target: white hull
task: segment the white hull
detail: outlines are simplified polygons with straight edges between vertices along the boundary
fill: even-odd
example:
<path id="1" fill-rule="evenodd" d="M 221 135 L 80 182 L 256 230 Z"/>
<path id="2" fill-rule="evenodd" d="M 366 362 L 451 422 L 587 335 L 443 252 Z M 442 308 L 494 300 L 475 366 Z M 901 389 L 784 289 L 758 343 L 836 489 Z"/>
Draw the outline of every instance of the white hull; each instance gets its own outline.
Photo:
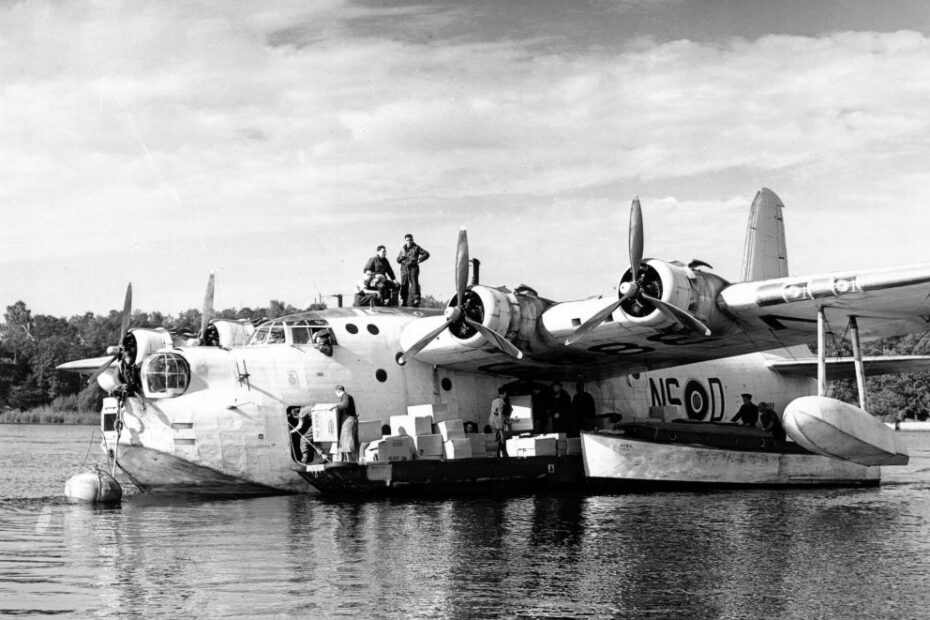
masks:
<path id="1" fill-rule="evenodd" d="M 864 466 L 813 454 L 800 454 L 769 451 L 731 450 L 688 444 L 662 443 L 604 433 L 583 432 L 582 445 L 585 473 L 590 482 L 633 486 L 694 485 L 781 486 L 876 485 L 880 483 L 880 468 Z"/>
<path id="2" fill-rule="evenodd" d="M 285 492 L 317 493 L 315 489 L 308 484 L 295 472 L 292 479 L 280 485 L 271 486 L 227 475 L 212 469 L 169 454 L 140 446 L 122 444 L 119 444 L 118 463 L 123 473 L 131 477 L 133 484 L 140 485 L 145 492 L 178 492 L 198 494 L 211 494 L 235 496 L 252 495 L 264 495 Z"/>

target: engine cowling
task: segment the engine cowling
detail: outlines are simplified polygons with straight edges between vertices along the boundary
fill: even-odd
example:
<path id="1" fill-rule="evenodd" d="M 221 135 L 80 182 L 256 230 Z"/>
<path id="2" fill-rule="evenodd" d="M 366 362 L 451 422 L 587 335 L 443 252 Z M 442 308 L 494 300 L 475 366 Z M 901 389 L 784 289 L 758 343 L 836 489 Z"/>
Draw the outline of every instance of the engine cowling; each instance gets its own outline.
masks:
<path id="1" fill-rule="evenodd" d="M 124 351 L 131 352 L 134 365 L 141 364 L 143 360 L 151 354 L 163 348 L 171 348 L 174 344 L 170 333 L 165 328 L 135 328 L 125 335 L 122 345 Z"/>
<path id="2" fill-rule="evenodd" d="M 469 289 L 465 294 L 466 300 L 464 310 L 466 316 L 503 336 L 512 342 L 525 347 L 531 342 L 536 331 L 538 318 L 549 304 L 538 297 L 533 290 L 526 287 L 518 287 L 514 292 L 504 288 L 498 288 L 476 285 Z M 463 321 L 451 326 L 449 332 L 463 346 L 476 349 L 489 345 L 487 339 L 475 329 Z M 457 306 L 457 297 L 450 301 L 449 307 Z"/>
<path id="3" fill-rule="evenodd" d="M 649 259 L 642 264 L 640 275 L 640 285 L 646 294 L 690 313 L 703 321 L 715 332 L 721 331 L 730 321 L 719 311 L 716 301 L 718 293 L 728 284 L 725 280 L 712 273 L 691 268 L 680 263 Z M 634 298 L 623 302 L 621 306 L 627 322 L 638 325 L 646 325 L 659 329 L 676 323 L 647 300 Z M 620 279 L 620 287 L 632 280 L 632 270 L 627 270 Z"/>
<path id="4" fill-rule="evenodd" d="M 234 347 L 247 345 L 256 328 L 250 322 L 243 320 L 214 319 L 206 329 L 205 342 L 208 346 L 218 346 L 225 349 L 230 349 Z"/>

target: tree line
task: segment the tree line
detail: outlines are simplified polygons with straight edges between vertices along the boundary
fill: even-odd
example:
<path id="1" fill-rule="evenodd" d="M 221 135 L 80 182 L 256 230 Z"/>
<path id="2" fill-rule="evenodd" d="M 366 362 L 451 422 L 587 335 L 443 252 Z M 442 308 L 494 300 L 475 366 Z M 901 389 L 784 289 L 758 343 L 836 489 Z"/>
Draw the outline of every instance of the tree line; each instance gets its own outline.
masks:
<path id="1" fill-rule="evenodd" d="M 7 307 L 0 328 L 0 422 L 4 412 L 49 407 L 54 410 L 97 412 L 105 395 L 96 383 L 87 386 L 81 376 L 75 373 L 57 371 L 56 366 L 68 361 L 104 356 L 108 346 L 117 344 L 121 322 L 120 311 L 112 310 L 105 316 L 89 312 L 67 318 L 32 313 L 22 300 Z M 890 419 L 927 419 L 930 412 L 930 372 L 893 374 L 867 378 L 868 409 L 871 413 Z M 151 328 L 163 327 L 175 333 L 198 333 L 201 325 L 201 310 L 189 308 L 176 316 L 138 310 L 132 313 L 129 326 Z M 863 348 L 863 355 L 930 355 L 930 334 L 912 334 L 905 336 L 866 343 Z M 277 300 L 271 300 L 267 307 L 255 308 L 226 309 L 216 313 L 218 318 L 243 319 L 256 322 L 309 310 L 325 309 L 325 304 L 315 304 L 303 310 Z M 858 403 L 855 381 L 831 381 L 829 395 L 851 403 Z M 828 341 L 827 352 L 829 356 L 850 356 L 849 344 Z M 443 302 L 425 295 L 423 306 L 428 307 L 444 307 Z"/>
<path id="2" fill-rule="evenodd" d="M 67 410 L 98 411 L 104 394 L 96 383 L 86 386 L 83 378 L 76 373 L 58 371 L 55 366 L 69 361 L 104 356 L 108 347 L 118 343 L 121 321 L 121 312 L 113 309 L 105 316 L 89 312 L 67 318 L 32 313 L 25 302 L 18 301 L 7 307 L 0 328 L 0 422 L 4 411 L 31 409 L 48 406 Z M 163 327 L 175 333 L 199 333 L 202 319 L 201 310 L 189 309 L 176 316 L 138 310 L 132 311 L 130 327 L 154 328 Z M 271 300 L 268 306 L 259 308 L 226 309 L 215 313 L 218 318 L 250 320 L 254 322 L 296 313 L 303 310 L 277 300 Z M 324 309 L 325 304 L 313 304 L 305 310 Z"/>

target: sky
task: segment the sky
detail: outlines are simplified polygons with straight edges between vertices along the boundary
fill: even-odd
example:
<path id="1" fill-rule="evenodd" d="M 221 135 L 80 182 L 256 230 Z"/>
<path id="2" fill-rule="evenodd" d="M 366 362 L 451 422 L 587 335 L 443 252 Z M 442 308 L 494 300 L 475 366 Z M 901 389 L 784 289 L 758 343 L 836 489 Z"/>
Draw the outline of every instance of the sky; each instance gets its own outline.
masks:
<path id="1" fill-rule="evenodd" d="M 272 298 L 300 307 L 335 293 L 350 294 L 367 258 L 383 243 L 393 259 L 408 232 L 432 255 L 420 272 L 424 293 L 446 300 L 453 294 L 455 249 L 459 228 L 467 228 L 471 256 L 480 258 L 482 284 L 531 287 L 557 301 L 612 293 L 628 263 L 628 214 L 633 196 L 642 199 L 646 256 L 671 260 L 703 259 L 728 281 L 739 277 L 748 208 L 758 188 L 769 187 L 784 201 L 789 270 L 795 275 L 930 262 L 930 3 L 912 2 L 673 0 L 350 2 L 335 0 L 256 2 L 81 1 L 51 2 L 0 0 L 0 308 L 22 299 L 34 314 L 66 316 L 121 308 L 127 283 L 132 282 L 134 308 L 173 314 L 201 306 L 209 272 L 216 272 L 216 308 L 265 306 Z"/>

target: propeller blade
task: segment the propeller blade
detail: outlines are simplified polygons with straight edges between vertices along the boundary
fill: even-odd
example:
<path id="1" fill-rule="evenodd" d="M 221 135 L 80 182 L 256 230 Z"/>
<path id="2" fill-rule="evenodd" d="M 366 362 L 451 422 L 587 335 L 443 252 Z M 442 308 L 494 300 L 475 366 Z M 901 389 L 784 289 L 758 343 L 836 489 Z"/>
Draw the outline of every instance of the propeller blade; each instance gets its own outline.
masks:
<path id="1" fill-rule="evenodd" d="M 459 306 L 464 305 L 464 297 L 467 285 L 469 266 L 469 253 L 467 233 L 464 227 L 459 232 L 456 256 L 455 274 L 456 282 L 457 301 Z"/>
<path id="2" fill-rule="evenodd" d="M 516 359 L 522 359 L 523 355 L 521 351 L 501 335 L 480 323 L 474 321 L 464 316 L 465 322 L 477 330 L 495 345 L 499 349 L 508 355 Z"/>
<path id="3" fill-rule="evenodd" d="M 210 321 L 213 317 L 214 308 L 213 304 L 214 296 L 215 273 L 211 271 L 208 281 L 204 301 L 202 313 L 202 321 L 199 336 L 200 343 L 204 343 L 205 333 Z"/>
<path id="4" fill-rule="evenodd" d="M 640 268 L 643 258 L 644 237 L 641 205 L 638 196 L 633 199 L 631 209 L 629 227 L 629 246 L 631 273 L 633 282 L 637 282 Z"/>
<path id="5" fill-rule="evenodd" d="M 108 368 L 118 357 L 118 353 L 111 357 L 95 370 L 87 381 L 87 385 L 91 384 Z"/>
<path id="6" fill-rule="evenodd" d="M 665 302 L 650 296 L 645 293 L 641 293 L 640 298 L 654 305 L 664 314 L 668 317 L 679 322 L 687 328 L 696 332 L 701 333 L 705 336 L 712 336 L 711 330 L 698 319 L 686 311 Z"/>
<path id="7" fill-rule="evenodd" d="M 570 337 L 565 340 L 565 345 L 568 346 L 576 342 L 597 327 L 619 307 L 626 298 L 620 298 L 596 313 L 581 325 Z"/>
<path id="8" fill-rule="evenodd" d="M 131 316 L 132 300 L 132 287 L 130 282 L 127 287 L 121 319 L 121 326 L 118 344 L 120 347 L 128 330 Z"/>
<path id="9" fill-rule="evenodd" d="M 428 333 L 406 350 L 398 360 L 398 363 L 402 365 L 406 363 L 410 358 L 418 353 L 424 348 L 443 331 L 449 327 L 452 322 L 453 321 L 447 320 L 444 324 Z"/>

